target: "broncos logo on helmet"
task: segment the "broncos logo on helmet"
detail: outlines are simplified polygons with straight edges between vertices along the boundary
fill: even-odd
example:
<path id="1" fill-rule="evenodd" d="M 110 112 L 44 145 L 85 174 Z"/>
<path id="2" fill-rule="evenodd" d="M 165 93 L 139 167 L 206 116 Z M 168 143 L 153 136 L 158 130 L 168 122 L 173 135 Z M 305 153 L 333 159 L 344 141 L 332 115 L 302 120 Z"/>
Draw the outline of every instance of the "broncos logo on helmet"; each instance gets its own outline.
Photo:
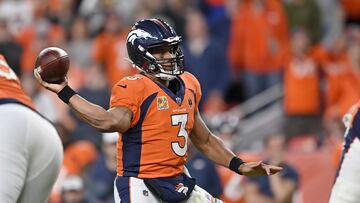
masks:
<path id="1" fill-rule="evenodd" d="M 165 22 L 159 19 L 153 18 L 155 19 L 148 19 L 137 22 L 133 27 L 127 38 L 127 49 L 129 57 L 134 66 L 142 71 L 165 80 L 171 80 L 183 73 L 183 60 L 184 56 L 180 47 L 181 37 L 177 35 L 173 28 Z M 169 50 L 171 54 L 171 58 L 158 59 L 150 53 L 158 51 L 160 50 Z"/>

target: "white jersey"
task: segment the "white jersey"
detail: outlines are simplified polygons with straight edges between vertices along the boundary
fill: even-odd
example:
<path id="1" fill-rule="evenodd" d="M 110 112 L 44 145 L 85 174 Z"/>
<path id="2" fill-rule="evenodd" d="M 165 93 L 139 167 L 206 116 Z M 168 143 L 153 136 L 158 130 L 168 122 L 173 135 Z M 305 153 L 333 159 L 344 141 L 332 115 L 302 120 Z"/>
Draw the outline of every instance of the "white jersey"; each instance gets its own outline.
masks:
<path id="1" fill-rule="evenodd" d="M 21 87 L 20 81 L 14 72 L 7 63 L 4 57 L 0 53 L 0 153 L 0 203 L 41 203 L 45 202 L 58 175 L 62 163 L 63 155 L 62 144 L 56 131 L 52 124 L 37 113 L 30 98 L 25 93 Z"/>
<path id="2" fill-rule="evenodd" d="M 347 128 L 345 135 L 344 145 L 340 165 L 337 174 L 334 186 L 333 186 L 330 198 L 330 203 L 360 203 L 360 111 L 359 113 L 360 102 L 359 102 L 352 107 L 350 113 L 345 116 L 345 124 Z"/>
<path id="3" fill-rule="evenodd" d="M 0 168 L 0 202 L 3 203 L 42 203 L 46 201 L 51 191 L 53 185 L 58 175 L 62 163 L 63 155 L 63 150 L 61 142 L 55 128 L 52 125 L 52 124 L 30 108 L 14 100 L 4 99 L 0 99 Z"/>

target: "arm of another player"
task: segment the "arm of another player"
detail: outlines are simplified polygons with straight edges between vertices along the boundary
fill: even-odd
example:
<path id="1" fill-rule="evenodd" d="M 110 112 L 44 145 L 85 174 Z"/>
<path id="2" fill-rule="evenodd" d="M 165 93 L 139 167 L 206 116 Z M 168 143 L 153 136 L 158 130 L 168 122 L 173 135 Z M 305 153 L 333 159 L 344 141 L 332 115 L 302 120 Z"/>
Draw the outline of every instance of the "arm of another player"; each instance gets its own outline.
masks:
<path id="1" fill-rule="evenodd" d="M 190 138 L 195 146 L 204 154 L 211 160 L 217 164 L 221 165 L 225 167 L 229 167 L 231 161 L 236 155 L 229 149 L 224 145 L 221 139 L 212 134 L 205 124 L 197 110 L 195 114 L 195 121 L 193 129 L 190 134 Z M 271 175 L 277 173 L 283 169 L 280 167 L 265 164 L 260 161 L 258 162 L 254 162 L 244 163 L 239 166 L 238 171 L 244 175 L 249 176 L 254 176 Z"/>
<path id="2" fill-rule="evenodd" d="M 124 133 L 130 126 L 130 124 L 133 114 L 129 108 L 125 107 L 116 107 L 106 110 L 100 106 L 99 106 L 88 101 L 80 96 L 76 94 L 70 98 L 68 105 L 77 113 L 80 118 L 92 126 L 103 132 L 119 132 Z M 35 77 L 42 86 L 51 91 L 57 94 L 68 84 L 67 80 L 60 84 L 48 83 L 42 80 L 38 72 L 34 70 Z"/>

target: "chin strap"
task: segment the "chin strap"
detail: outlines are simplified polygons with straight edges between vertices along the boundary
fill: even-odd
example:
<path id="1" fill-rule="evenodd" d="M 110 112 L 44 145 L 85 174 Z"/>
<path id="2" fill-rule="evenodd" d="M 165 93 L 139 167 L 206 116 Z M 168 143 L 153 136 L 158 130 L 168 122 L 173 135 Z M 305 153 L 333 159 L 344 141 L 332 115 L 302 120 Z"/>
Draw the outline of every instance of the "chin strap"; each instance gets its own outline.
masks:
<path id="1" fill-rule="evenodd" d="M 161 73 L 157 73 L 159 74 L 155 74 L 154 76 L 163 80 L 171 81 L 177 77 L 174 75 L 169 75 Z"/>

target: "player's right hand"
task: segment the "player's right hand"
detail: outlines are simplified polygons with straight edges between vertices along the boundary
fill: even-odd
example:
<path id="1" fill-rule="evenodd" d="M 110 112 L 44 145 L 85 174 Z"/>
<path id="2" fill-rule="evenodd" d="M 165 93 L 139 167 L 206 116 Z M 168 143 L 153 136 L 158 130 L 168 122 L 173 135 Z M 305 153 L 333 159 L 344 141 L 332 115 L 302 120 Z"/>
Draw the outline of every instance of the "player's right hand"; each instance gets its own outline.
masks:
<path id="1" fill-rule="evenodd" d="M 62 83 L 58 84 L 45 82 L 41 77 L 38 69 L 34 69 L 34 75 L 38 82 L 45 88 L 57 94 L 59 92 L 67 85 L 68 85 L 68 81 L 66 77 L 65 76 L 65 80 Z"/>

